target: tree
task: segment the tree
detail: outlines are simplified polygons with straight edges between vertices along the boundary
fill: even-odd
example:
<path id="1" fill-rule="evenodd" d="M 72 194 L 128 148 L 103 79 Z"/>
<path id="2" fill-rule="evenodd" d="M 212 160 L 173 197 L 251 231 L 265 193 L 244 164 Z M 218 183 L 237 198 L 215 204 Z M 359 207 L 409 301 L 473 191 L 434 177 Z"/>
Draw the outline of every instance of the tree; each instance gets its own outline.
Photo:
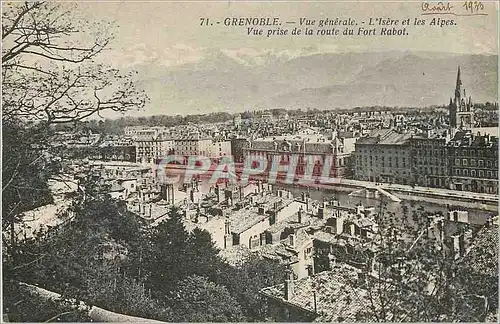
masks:
<path id="1" fill-rule="evenodd" d="M 478 231 L 472 245 L 470 252 L 458 261 L 455 269 L 454 278 L 456 282 L 454 295 L 461 297 L 456 299 L 458 303 L 457 308 L 462 310 L 460 320 L 470 322 L 487 321 L 495 322 L 498 320 L 492 320 L 491 315 L 498 317 L 498 225 L 486 225 Z"/>
<path id="2" fill-rule="evenodd" d="M 231 296 L 226 288 L 209 281 L 207 278 L 195 275 L 188 277 L 180 282 L 173 301 L 174 320 L 177 322 L 233 322 L 244 321 L 243 313 L 240 306 L 235 299 Z"/>
<path id="3" fill-rule="evenodd" d="M 405 222 L 395 223 L 387 210 L 381 203 L 378 220 L 379 230 L 369 244 L 370 249 L 362 253 L 366 261 L 366 265 L 357 281 L 350 284 L 363 288 L 366 292 L 362 302 L 367 306 L 357 314 L 359 320 L 368 321 L 476 321 L 485 319 L 488 302 L 484 301 L 496 295 L 498 286 L 498 277 L 486 278 L 483 274 L 479 276 L 465 266 L 469 262 L 463 262 L 461 267 L 456 262 L 452 244 L 446 237 L 446 223 L 439 214 L 430 215 L 421 208 L 412 209 L 412 223 Z M 497 270 L 493 265 L 497 260 L 490 246 L 490 253 L 480 253 L 484 256 L 489 255 L 489 274 Z M 449 229 L 456 228 L 456 234 L 463 235 L 469 226 L 462 224 L 450 224 Z M 409 208 L 405 208 L 405 216 L 409 216 Z M 473 281 L 480 277 L 483 281 Z"/>
<path id="4" fill-rule="evenodd" d="M 51 299 L 45 298 L 31 292 L 25 290 L 17 283 L 8 282 L 3 284 L 4 297 L 3 301 L 4 311 L 4 316 L 7 316 L 9 322 L 48 322 L 53 321 L 76 322 L 90 322 L 91 320 L 84 310 L 78 310 L 73 303 L 57 301 Z"/>
<path id="5" fill-rule="evenodd" d="M 130 73 L 124 75 L 117 70 L 95 62 L 96 57 L 103 52 L 113 38 L 109 32 L 110 24 L 89 22 L 75 17 L 76 8 L 68 8 L 67 5 L 45 2 L 5 3 L 2 15 L 2 34 L 3 120 L 14 119 L 26 121 L 42 121 L 49 124 L 78 121 L 104 110 L 125 111 L 131 108 L 141 108 L 147 99 L 144 93 L 136 89 Z M 83 30 L 91 37 L 84 37 Z"/>
<path id="6" fill-rule="evenodd" d="M 261 289 L 283 283 L 286 266 L 274 260 L 263 259 L 255 255 L 251 255 L 245 262 L 240 265 L 235 267 L 227 265 L 216 282 L 227 287 L 232 296 L 234 296 L 242 308 L 245 315 L 249 321 L 265 321 L 267 318 L 267 312 L 266 303 L 259 293 Z"/>
<path id="7" fill-rule="evenodd" d="M 30 145 L 18 145 L 24 141 L 35 138 L 46 137 L 43 130 L 26 129 L 17 125 L 9 123 L 3 123 L 2 134 L 3 143 L 2 151 L 2 237 L 4 246 L 7 248 L 7 256 L 15 260 L 15 248 L 17 238 L 15 232 L 15 224 L 21 222 L 21 213 L 38 207 L 47 204 L 52 203 L 53 199 L 47 181 L 54 172 L 57 172 L 57 166 L 55 161 L 45 161 L 46 155 L 40 150 L 33 149 Z"/>
<path id="8" fill-rule="evenodd" d="M 188 240 L 187 261 L 191 264 L 188 268 L 189 272 L 187 275 L 195 274 L 196 275 L 204 276 L 213 281 L 216 280 L 222 270 L 222 262 L 218 255 L 219 251 L 215 246 L 212 240 L 210 233 L 205 230 L 200 230 L 199 228 L 195 228 L 192 233 L 190 233 Z"/>
<path id="9" fill-rule="evenodd" d="M 3 263 L 4 282 L 19 281 L 35 284 L 85 302 L 89 305 L 96 305 L 113 311 L 131 315 L 164 320 L 170 320 L 170 310 L 160 301 L 154 300 L 146 290 L 142 281 L 131 276 L 125 271 L 129 252 L 137 248 L 138 242 L 142 241 L 141 228 L 144 224 L 136 215 L 129 213 L 123 204 L 113 199 L 101 190 L 99 185 L 85 178 L 80 185 L 85 189 L 75 199 L 69 213 L 64 211 L 61 215 L 64 222 L 54 227 L 38 231 L 33 237 L 29 237 L 19 243 L 17 264 L 8 261 Z M 13 284 L 9 284 L 5 293 L 13 297 L 7 301 L 13 306 L 24 299 Z M 21 315 L 24 310 L 14 307 L 10 309 Z M 39 314 L 37 319 L 44 319 L 45 314 Z M 47 313 L 53 313 L 52 309 Z"/>
<path id="10" fill-rule="evenodd" d="M 56 175 L 59 170 L 53 166 L 58 152 L 51 143 L 52 132 L 49 126 L 58 123 L 75 123 L 104 110 L 123 111 L 134 108 L 142 108 L 148 97 L 136 88 L 131 73 L 124 74 L 97 61 L 112 39 L 110 24 L 94 23 L 80 19 L 76 16 L 77 10 L 67 3 L 36 2 L 14 3 L 2 3 L 2 129 L 5 136 L 2 140 L 3 148 L 2 190 L 3 202 L 2 224 L 3 232 L 3 241 L 10 256 L 14 257 L 16 248 L 14 228 L 16 223 L 21 222 L 20 213 L 51 201 L 46 180 Z"/>
<path id="11" fill-rule="evenodd" d="M 169 218 L 158 225 L 152 230 L 151 237 L 151 249 L 147 252 L 147 256 L 144 261 L 145 263 L 144 267 L 148 274 L 147 282 L 150 287 L 158 298 L 163 298 L 175 289 L 177 283 L 181 280 L 190 272 L 188 250 L 188 234 L 182 220 L 182 216 L 177 208 L 173 207 L 169 214 Z"/>

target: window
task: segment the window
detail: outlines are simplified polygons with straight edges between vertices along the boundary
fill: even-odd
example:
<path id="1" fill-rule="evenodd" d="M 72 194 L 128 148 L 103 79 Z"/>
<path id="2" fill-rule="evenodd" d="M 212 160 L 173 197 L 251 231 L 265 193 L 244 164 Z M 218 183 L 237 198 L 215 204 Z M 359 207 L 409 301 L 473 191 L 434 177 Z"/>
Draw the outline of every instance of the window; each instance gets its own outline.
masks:
<path id="1" fill-rule="evenodd" d="M 483 170 L 479 170 L 478 173 L 479 177 L 482 178 L 484 177 L 484 171 Z"/>
<path id="2" fill-rule="evenodd" d="M 460 159 L 455 159 L 455 164 L 456 166 L 460 166 Z"/>
<path id="3" fill-rule="evenodd" d="M 466 177 L 468 176 L 468 171 L 469 170 L 465 169 L 463 171 L 463 176 L 467 176 Z"/>
<path id="4" fill-rule="evenodd" d="M 483 160 L 479 160 L 478 162 L 478 166 L 480 167 L 484 167 L 484 161 Z"/>
<path id="5" fill-rule="evenodd" d="M 462 162 L 463 166 L 467 166 L 468 162 L 467 164 L 467 159 L 463 159 Z"/>
<path id="6" fill-rule="evenodd" d="M 476 160 L 475 159 L 471 159 L 470 164 L 472 166 L 476 166 Z"/>
<path id="7" fill-rule="evenodd" d="M 470 175 L 472 176 L 470 177 L 475 177 L 476 175 L 476 171 L 475 170 L 471 170 Z"/>

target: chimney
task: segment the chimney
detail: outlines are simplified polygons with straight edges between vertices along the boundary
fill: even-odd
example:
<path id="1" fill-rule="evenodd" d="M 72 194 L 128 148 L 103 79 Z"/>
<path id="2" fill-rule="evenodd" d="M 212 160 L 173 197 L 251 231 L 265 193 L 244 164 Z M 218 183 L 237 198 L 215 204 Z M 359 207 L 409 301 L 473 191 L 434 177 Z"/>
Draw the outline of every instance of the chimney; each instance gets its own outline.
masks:
<path id="1" fill-rule="evenodd" d="M 293 272 L 291 269 L 287 269 L 286 272 L 286 278 L 284 286 L 285 292 L 285 298 L 286 300 L 290 300 L 293 297 L 294 293 L 294 283 Z"/>
<path id="2" fill-rule="evenodd" d="M 310 212 L 311 210 L 311 199 L 312 198 L 308 197 L 306 199 L 306 211 Z"/>
<path id="3" fill-rule="evenodd" d="M 491 227 L 493 224 L 493 220 L 491 216 L 489 216 L 486 222 L 486 227 Z"/>
<path id="4" fill-rule="evenodd" d="M 219 184 L 216 184 L 215 187 L 215 193 L 217 197 L 217 202 L 221 202 L 223 200 L 222 197 L 223 190 L 219 187 Z"/>
<path id="5" fill-rule="evenodd" d="M 324 209 L 323 207 L 319 207 L 318 209 L 318 213 L 317 215 L 319 219 L 323 219 L 324 217 Z"/>
<path id="6" fill-rule="evenodd" d="M 344 221 L 343 218 L 338 217 L 336 220 L 335 224 L 336 234 L 342 234 L 343 230 Z"/>
<path id="7" fill-rule="evenodd" d="M 305 192 L 302 192 L 301 195 L 301 200 L 302 202 L 306 202 L 306 197 Z"/>
<path id="8" fill-rule="evenodd" d="M 258 210 L 258 214 L 260 215 L 264 215 L 265 213 L 265 208 L 263 207 L 259 207 Z"/>
<path id="9" fill-rule="evenodd" d="M 298 211 L 298 223 L 302 223 L 302 211 L 303 213 L 302 205 Z"/>
<path id="10" fill-rule="evenodd" d="M 289 245 L 293 247 L 295 247 L 295 234 L 290 234 L 289 237 Z"/>

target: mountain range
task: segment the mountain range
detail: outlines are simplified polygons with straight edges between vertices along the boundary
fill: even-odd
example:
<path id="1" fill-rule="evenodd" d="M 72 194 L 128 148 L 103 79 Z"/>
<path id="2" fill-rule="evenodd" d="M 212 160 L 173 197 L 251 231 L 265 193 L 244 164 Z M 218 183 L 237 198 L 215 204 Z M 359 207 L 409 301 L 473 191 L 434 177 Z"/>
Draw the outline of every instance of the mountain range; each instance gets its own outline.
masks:
<path id="1" fill-rule="evenodd" d="M 151 99 L 145 114 L 194 114 L 224 111 L 232 112 L 278 108 L 293 109 L 326 109 L 353 108 L 357 106 L 395 106 L 416 107 L 447 104 L 454 91 L 458 65 L 461 69 L 462 81 L 467 93 L 476 102 L 496 101 L 498 94 L 498 57 L 494 55 L 477 55 L 423 52 L 382 52 L 337 54 L 333 53 L 311 54 L 290 57 L 267 54 L 259 55 L 229 54 L 222 51 L 214 50 L 208 52 L 198 61 L 176 66 L 164 66 L 152 62 L 134 66 L 138 72 L 139 86 L 147 91 Z"/>

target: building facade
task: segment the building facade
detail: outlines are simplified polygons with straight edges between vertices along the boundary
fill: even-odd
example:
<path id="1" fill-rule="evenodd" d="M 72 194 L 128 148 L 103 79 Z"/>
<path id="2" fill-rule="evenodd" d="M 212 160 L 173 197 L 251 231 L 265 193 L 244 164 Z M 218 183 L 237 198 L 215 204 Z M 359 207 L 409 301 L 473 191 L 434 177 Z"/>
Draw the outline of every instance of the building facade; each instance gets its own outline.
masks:
<path id="1" fill-rule="evenodd" d="M 498 138 L 488 135 L 473 134 L 472 132 L 467 132 L 461 131 L 456 133 L 454 138 L 447 144 L 448 163 L 450 167 L 450 189 L 493 194 L 498 194 Z"/>
<path id="2" fill-rule="evenodd" d="M 401 133 L 391 129 L 373 130 L 368 136 L 358 139 L 355 145 L 355 178 L 358 180 L 393 183 L 408 184 L 409 180 L 412 176 L 411 159 L 411 147 L 409 141 L 411 136 L 405 133 Z"/>
<path id="3" fill-rule="evenodd" d="M 242 148 L 243 154 L 243 159 L 258 156 L 264 157 L 268 164 L 266 170 L 273 170 L 273 161 L 279 161 L 278 174 L 278 178 L 284 178 L 290 169 L 297 177 L 301 177 L 306 174 L 315 177 L 323 176 L 334 177 L 342 177 L 346 172 L 353 151 L 355 139 L 347 138 L 340 138 L 335 136 L 331 139 L 319 134 L 306 134 L 299 136 L 278 136 L 250 141 L 250 143 Z"/>
<path id="4" fill-rule="evenodd" d="M 449 188 L 450 186 L 446 143 L 449 141 L 449 133 L 446 129 L 442 131 L 429 132 L 411 137 L 409 142 L 411 149 L 412 175 L 412 184 L 428 187 L 445 188 Z"/>
<path id="5" fill-rule="evenodd" d="M 174 140 L 162 134 L 155 136 L 145 135 L 137 136 L 135 140 L 136 152 L 136 158 L 137 162 L 156 163 L 167 155 L 171 154 L 175 144 Z"/>

